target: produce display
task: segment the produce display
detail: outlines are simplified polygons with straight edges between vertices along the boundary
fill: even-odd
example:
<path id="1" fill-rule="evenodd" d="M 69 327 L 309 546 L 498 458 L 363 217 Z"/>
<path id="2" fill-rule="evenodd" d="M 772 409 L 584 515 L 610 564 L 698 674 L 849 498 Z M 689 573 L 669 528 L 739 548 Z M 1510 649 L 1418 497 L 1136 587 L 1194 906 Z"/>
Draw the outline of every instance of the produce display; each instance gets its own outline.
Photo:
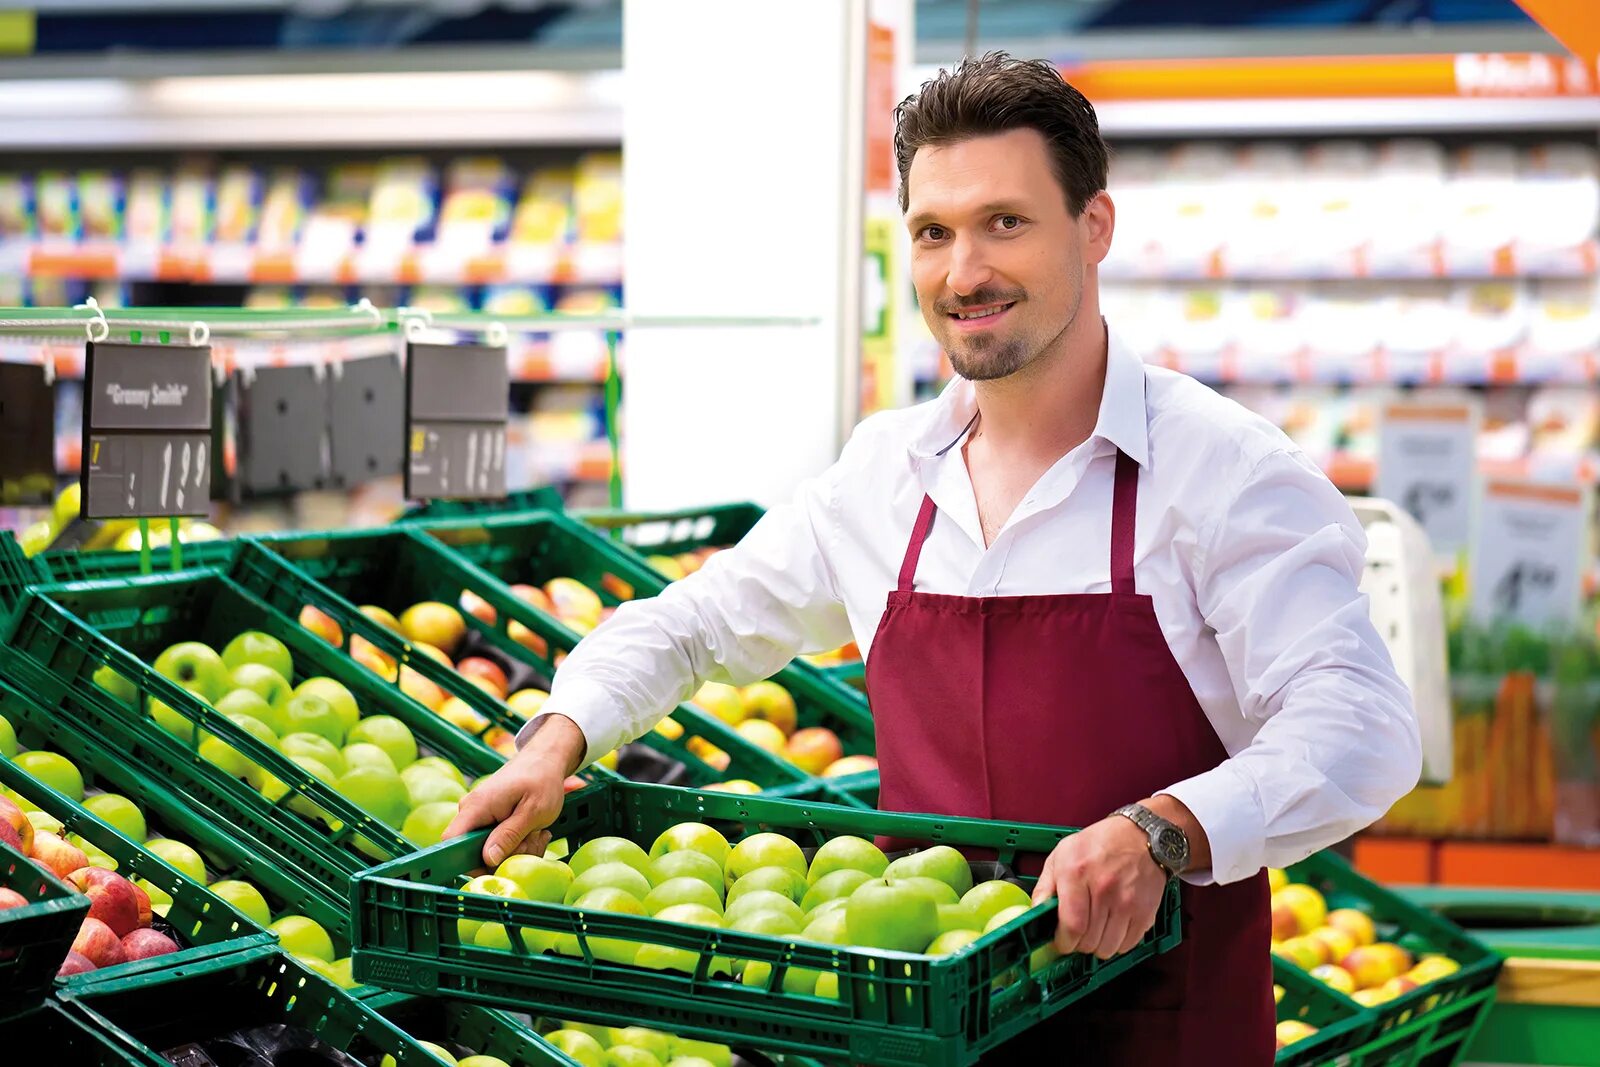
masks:
<path id="1" fill-rule="evenodd" d="M 606 1027 L 569 1021 L 560 1023 L 559 1028 L 543 1030 L 544 1039 L 582 1067 L 727 1067 L 734 1067 L 734 1051 L 727 1045 L 681 1037 L 640 1026 Z M 493 1067 L 488 1064 L 473 1065 L 460 1060 L 457 1067 Z"/>

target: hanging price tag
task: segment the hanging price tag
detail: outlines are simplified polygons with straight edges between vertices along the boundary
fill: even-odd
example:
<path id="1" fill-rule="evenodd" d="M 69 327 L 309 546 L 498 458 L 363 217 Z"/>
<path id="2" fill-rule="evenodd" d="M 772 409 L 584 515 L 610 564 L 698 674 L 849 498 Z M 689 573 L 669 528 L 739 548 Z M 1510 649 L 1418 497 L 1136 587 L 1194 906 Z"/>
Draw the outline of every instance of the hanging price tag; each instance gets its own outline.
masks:
<path id="1" fill-rule="evenodd" d="M 1398 504 L 1419 521 L 1439 557 L 1451 557 L 1469 542 L 1480 411 L 1473 404 L 1388 404 L 1382 411 L 1375 493 Z"/>
<path id="2" fill-rule="evenodd" d="M 428 344 L 413 342 L 407 345 L 405 493 L 410 499 L 499 499 L 506 495 L 505 453 L 510 384 L 506 348 L 493 346 Z"/>
<path id="3" fill-rule="evenodd" d="M 82 515 L 93 519 L 208 515 L 212 450 L 212 368 L 210 346 L 87 343 L 85 418 L 83 422 Z"/>
<path id="4" fill-rule="evenodd" d="M 54 389 L 44 367 L 37 364 L 0 362 L 0 505 L 49 503 L 54 487 Z"/>
<path id="5" fill-rule="evenodd" d="M 1575 621 L 1580 612 L 1582 564 L 1591 505 L 1590 491 L 1585 487 L 1506 480 L 1488 480 L 1483 487 L 1471 551 L 1471 592 L 1473 613 L 1481 619 L 1515 621 L 1537 626 Z"/>

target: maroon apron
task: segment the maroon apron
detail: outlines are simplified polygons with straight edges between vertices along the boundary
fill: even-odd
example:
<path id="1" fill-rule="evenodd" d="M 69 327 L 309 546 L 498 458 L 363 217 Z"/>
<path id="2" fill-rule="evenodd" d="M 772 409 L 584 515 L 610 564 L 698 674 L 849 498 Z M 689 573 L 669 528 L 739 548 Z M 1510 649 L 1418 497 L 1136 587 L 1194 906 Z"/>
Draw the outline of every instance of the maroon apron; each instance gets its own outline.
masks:
<path id="1" fill-rule="evenodd" d="M 882 809 L 1082 827 L 1221 763 L 1228 756 L 1165 642 L 1150 597 L 1135 592 L 1133 557 L 1138 465 L 1119 451 L 1112 497 L 1110 593 L 974 597 L 914 591 L 916 564 L 937 510 L 926 495 L 869 655 L 865 676 L 876 727 Z M 1263 873 L 1232 885 L 1182 886 L 1183 941 L 993 1054 L 994 1062 L 1007 1062 L 1037 1041 L 1055 1049 L 1054 1062 L 1106 1065 L 1251 1065 L 1272 1063 L 1275 1043 L 1270 954 L 1269 890 Z"/>

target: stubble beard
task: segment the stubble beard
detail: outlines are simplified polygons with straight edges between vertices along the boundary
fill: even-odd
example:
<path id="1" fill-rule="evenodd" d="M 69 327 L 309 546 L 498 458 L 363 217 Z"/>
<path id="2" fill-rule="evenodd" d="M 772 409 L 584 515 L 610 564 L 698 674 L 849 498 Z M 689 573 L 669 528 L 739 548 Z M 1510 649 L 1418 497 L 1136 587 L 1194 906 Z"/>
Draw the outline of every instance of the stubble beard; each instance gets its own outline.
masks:
<path id="1" fill-rule="evenodd" d="M 1073 264 L 1074 300 L 1070 312 L 1061 328 L 1040 344 L 1027 337 L 989 337 L 981 334 L 964 338 L 952 330 L 944 349 L 956 374 L 969 381 L 993 381 L 1009 377 L 1027 368 L 1052 349 L 1076 322 L 1083 300 L 1083 270 L 1081 260 Z"/>

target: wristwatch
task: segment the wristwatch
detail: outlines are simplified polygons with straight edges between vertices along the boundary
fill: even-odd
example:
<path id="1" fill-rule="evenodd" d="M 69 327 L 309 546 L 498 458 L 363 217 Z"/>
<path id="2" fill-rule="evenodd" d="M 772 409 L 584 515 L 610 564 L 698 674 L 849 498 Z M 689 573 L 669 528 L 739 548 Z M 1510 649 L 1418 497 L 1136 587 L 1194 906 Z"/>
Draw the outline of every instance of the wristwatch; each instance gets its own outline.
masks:
<path id="1" fill-rule="evenodd" d="M 1140 804 L 1129 804 L 1118 809 L 1112 814 L 1126 817 L 1147 834 L 1149 851 L 1152 858 L 1166 873 L 1169 878 L 1176 877 L 1186 869 L 1190 860 L 1190 846 L 1187 836 L 1179 827 Z"/>

